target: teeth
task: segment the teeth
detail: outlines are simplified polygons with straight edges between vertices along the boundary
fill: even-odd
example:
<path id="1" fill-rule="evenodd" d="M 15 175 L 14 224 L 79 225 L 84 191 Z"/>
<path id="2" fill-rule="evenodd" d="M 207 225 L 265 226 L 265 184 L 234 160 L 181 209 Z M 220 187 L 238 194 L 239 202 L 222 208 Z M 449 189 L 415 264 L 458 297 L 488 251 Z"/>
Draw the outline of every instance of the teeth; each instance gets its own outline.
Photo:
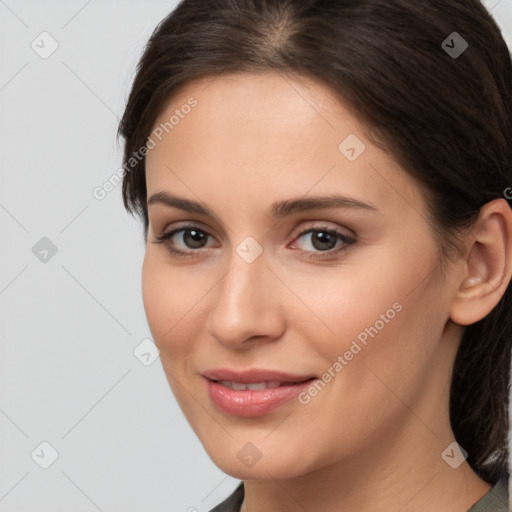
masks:
<path id="1" fill-rule="evenodd" d="M 231 389 L 236 390 L 254 390 L 271 389 L 279 387 L 282 383 L 279 381 L 268 381 L 256 383 L 241 383 L 230 381 L 219 381 L 220 384 Z"/>
<path id="2" fill-rule="evenodd" d="M 269 389 L 276 388 L 280 386 L 280 382 L 276 381 L 268 381 L 270 382 L 253 383 L 247 384 L 247 389 L 252 390 Z"/>

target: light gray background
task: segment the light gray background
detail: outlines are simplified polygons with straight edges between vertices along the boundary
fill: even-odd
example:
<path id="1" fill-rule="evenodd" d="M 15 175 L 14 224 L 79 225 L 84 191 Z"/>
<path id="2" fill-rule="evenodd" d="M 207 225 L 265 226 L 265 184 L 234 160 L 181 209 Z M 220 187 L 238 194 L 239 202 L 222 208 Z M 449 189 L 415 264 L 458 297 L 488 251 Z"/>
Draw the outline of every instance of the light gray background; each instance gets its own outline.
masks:
<path id="1" fill-rule="evenodd" d="M 1 241 L 0 308 L 2 337 L 0 347 L 0 512 L 115 512 L 146 511 L 185 512 L 209 510 L 235 488 L 238 481 L 222 473 L 209 459 L 175 402 L 158 359 L 146 367 L 132 352 L 144 339 L 151 337 L 142 305 L 140 279 L 143 247 L 141 223 L 127 214 L 122 206 L 120 185 L 100 201 L 91 194 L 120 167 L 121 153 L 114 137 L 140 53 L 155 25 L 177 5 L 175 1 L 66 0 L 42 2 L 37 0 L 0 0 L 0 217 Z M 512 48 L 512 0 L 490 0 L 486 2 Z M 43 262 L 31 250 L 45 236 L 57 247 L 57 253 Z M 42 52 L 51 48 L 49 38 L 41 42 L 41 33 L 46 30 L 60 46 L 45 60 L 30 45 L 35 40 Z M 59 456 L 47 470 L 39 466 L 50 461 L 51 450 L 41 442 L 48 442 Z"/>

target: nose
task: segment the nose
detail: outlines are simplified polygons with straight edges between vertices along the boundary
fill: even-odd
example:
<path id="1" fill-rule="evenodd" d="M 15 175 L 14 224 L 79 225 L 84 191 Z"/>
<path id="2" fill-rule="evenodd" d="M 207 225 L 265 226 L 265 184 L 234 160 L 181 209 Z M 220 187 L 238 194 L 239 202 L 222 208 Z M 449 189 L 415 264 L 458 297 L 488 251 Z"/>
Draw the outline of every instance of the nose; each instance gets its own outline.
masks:
<path id="1" fill-rule="evenodd" d="M 211 299 L 213 304 L 207 323 L 208 333 L 220 343 L 228 348 L 244 350 L 254 346 L 255 342 L 262 343 L 274 341 L 282 336 L 285 325 L 283 314 L 283 304 L 278 297 L 285 297 L 283 285 L 272 271 L 268 268 L 264 253 L 251 263 L 246 262 L 233 250 L 233 256 L 230 260 L 228 271 L 215 288 Z"/>

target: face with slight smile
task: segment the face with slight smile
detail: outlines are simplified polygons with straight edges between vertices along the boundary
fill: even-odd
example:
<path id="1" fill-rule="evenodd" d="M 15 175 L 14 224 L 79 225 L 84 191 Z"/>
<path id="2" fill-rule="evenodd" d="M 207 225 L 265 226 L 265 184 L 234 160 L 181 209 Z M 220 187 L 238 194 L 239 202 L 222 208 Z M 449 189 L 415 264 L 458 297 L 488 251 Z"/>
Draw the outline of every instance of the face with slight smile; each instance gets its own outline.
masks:
<path id="1" fill-rule="evenodd" d="M 356 116 L 322 84 L 307 79 L 269 73 L 226 75 L 187 83 L 159 115 L 154 127 L 169 120 L 178 108 L 182 116 L 146 156 L 149 225 L 142 279 L 144 304 L 150 329 L 171 387 L 182 410 L 210 457 L 222 470 L 238 478 L 292 478 L 334 465 L 352 467 L 371 464 L 375 457 L 412 457 L 422 444 L 438 443 L 437 458 L 449 442 L 448 405 L 449 378 L 460 332 L 449 320 L 448 288 L 435 271 L 439 259 L 421 188 L 390 156 L 371 144 Z M 221 369 L 242 372 L 256 370 L 281 372 L 287 375 L 249 373 L 237 377 L 253 383 L 259 379 L 275 389 L 230 389 L 229 374 L 211 373 Z M 336 196 L 346 198 L 328 207 L 305 209 L 290 207 L 291 201 Z M 170 195 L 202 205 L 205 211 L 181 209 L 169 200 Z M 194 108 L 182 108 L 192 97 L 198 102 Z"/>

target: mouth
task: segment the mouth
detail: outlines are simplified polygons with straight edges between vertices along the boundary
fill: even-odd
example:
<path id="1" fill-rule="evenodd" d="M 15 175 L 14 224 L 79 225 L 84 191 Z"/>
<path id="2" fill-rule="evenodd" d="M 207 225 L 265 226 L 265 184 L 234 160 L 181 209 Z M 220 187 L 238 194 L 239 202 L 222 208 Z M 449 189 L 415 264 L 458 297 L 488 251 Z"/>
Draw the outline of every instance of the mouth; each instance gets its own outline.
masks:
<path id="1" fill-rule="evenodd" d="M 233 416 L 248 417 L 261 416 L 267 414 L 289 402 L 306 390 L 316 378 L 311 376 L 295 376 L 287 374 L 284 378 L 278 379 L 273 371 L 273 379 L 258 377 L 263 372 L 244 373 L 245 377 L 227 378 L 228 371 L 223 371 L 221 376 L 225 378 L 210 378 L 213 372 L 209 373 L 210 377 L 203 375 L 206 385 L 208 394 L 213 404 L 222 412 Z"/>

